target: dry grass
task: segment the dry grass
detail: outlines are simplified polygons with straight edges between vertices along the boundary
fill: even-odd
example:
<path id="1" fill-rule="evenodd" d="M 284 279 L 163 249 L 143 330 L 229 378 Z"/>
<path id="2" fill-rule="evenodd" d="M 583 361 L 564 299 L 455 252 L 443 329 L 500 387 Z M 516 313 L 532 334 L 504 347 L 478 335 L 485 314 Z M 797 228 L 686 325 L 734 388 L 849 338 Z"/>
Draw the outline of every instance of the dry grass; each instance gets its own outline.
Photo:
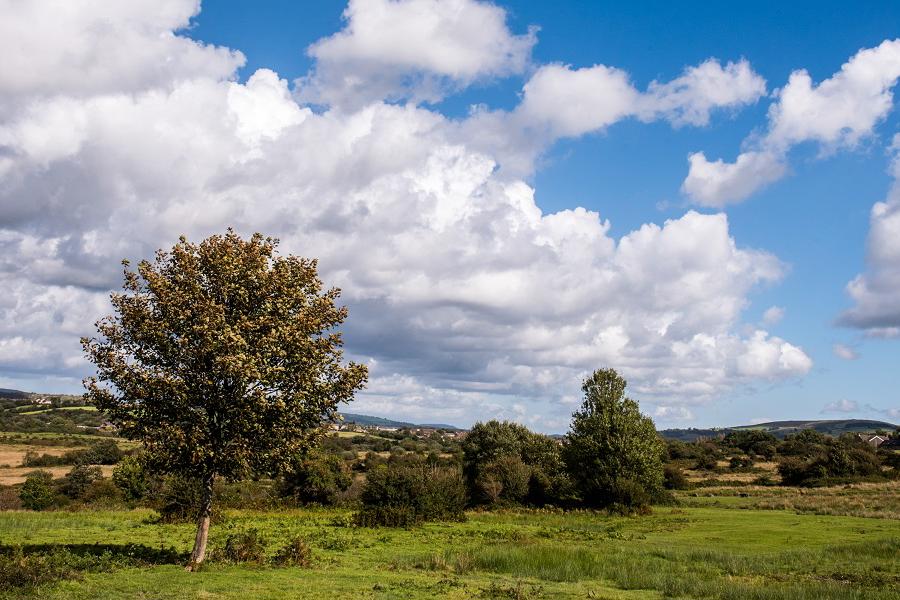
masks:
<path id="1" fill-rule="evenodd" d="M 58 456 L 74 449 L 83 448 L 75 446 L 43 446 L 19 444 L 9 445 L 0 445 L 0 485 L 14 485 L 24 482 L 27 474 L 35 470 L 35 467 L 22 467 L 22 461 L 27 451 Z M 71 470 L 73 466 L 57 466 L 55 467 L 42 467 L 42 470 L 46 470 L 52 473 L 54 478 L 62 477 Z M 103 474 L 108 477 L 113 470 L 114 466 L 102 466 Z"/>
<path id="2" fill-rule="evenodd" d="M 770 486 L 710 487 L 682 494 L 681 498 L 686 504 L 703 505 L 717 505 L 747 509 L 790 510 L 795 512 L 822 515 L 867 517 L 871 518 L 900 519 L 900 480 L 880 483 L 862 483 L 818 488 L 774 487 Z"/>

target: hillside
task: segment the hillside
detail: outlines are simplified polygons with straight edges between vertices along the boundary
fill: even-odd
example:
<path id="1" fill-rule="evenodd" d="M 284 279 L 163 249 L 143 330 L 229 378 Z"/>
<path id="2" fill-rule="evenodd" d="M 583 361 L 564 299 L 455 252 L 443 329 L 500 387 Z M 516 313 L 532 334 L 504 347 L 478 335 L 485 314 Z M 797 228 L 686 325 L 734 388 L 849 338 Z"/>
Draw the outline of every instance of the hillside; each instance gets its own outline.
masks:
<path id="1" fill-rule="evenodd" d="M 408 422 L 398 421 L 385 418 L 359 414 L 349 413 L 341 413 L 345 423 L 353 423 L 363 426 L 374 426 L 398 428 L 428 428 L 452 430 L 459 430 L 460 428 L 447 424 L 416 424 Z"/>
<path id="2" fill-rule="evenodd" d="M 873 432 L 879 430 L 892 431 L 898 426 L 888 422 L 873 420 L 849 419 L 840 420 L 798 420 L 776 421 L 751 425 L 744 425 L 720 428 L 700 429 L 691 428 L 685 429 L 668 429 L 660 431 L 664 438 L 685 441 L 693 441 L 701 437 L 715 437 L 726 434 L 730 431 L 754 429 L 767 431 L 780 439 L 804 429 L 813 429 L 821 433 L 833 436 L 837 436 L 849 432 L 854 433 Z"/>

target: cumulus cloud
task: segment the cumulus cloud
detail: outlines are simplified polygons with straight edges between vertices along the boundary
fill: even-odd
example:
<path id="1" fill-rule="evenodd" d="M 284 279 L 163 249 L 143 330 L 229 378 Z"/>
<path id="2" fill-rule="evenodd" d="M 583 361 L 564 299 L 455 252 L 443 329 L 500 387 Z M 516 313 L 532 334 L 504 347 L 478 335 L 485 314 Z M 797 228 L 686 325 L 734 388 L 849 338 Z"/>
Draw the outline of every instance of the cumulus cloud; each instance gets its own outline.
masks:
<path id="1" fill-rule="evenodd" d="M 837 343 L 832 346 L 833 354 L 837 357 L 847 361 L 859 359 L 859 355 L 857 351 L 850 347 L 843 344 Z"/>
<path id="2" fill-rule="evenodd" d="M 764 136 L 747 139 L 750 149 L 740 154 L 734 163 L 725 163 L 720 160 L 709 162 L 703 153 L 690 154 L 689 171 L 682 188 L 687 197 L 704 206 L 721 206 L 743 200 L 786 174 L 787 153 L 795 145 L 805 142 L 819 142 L 824 152 L 854 147 L 863 139 L 872 135 L 876 125 L 884 119 L 893 107 L 893 90 L 900 75 L 900 39 L 885 41 L 877 47 L 860 50 L 831 77 L 815 85 L 807 71 L 801 69 L 793 72 L 785 86 L 774 93 L 775 100 L 768 110 L 768 129 Z"/>
<path id="3" fill-rule="evenodd" d="M 824 413 L 834 412 L 847 413 L 859 412 L 859 406 L 857 402 L 851 400 L 843 399 L 841 400 L 832 402 L 825 405 L 821 412 Z"/>
<path id="4" fill-rule="evenodd" d="M 420 105 L 373 101 L 354 109 L 342 105 L 315 112 L 297 101 L 287 82 L 264 68 L 241 84 L 214 59 L 207 71 L 173 76 L 138 92 L 125 83 L 120 91 L 99 75 L 94 85 L 50 93 L 38 88 L 21 99 L 21 109 L 0 119 L 0 144 L 11 150 L 0 155 L 0 270 L 6 294 L 0 301 L 0 373 L 10 378 L 49 374 L 77 377 L 87 372 L 76 341 L 106 309 L 108 290 L 119 286 L 119 258 L 143 258 L 184 234 L 195 240 L 231 225 L 244 234 L 259 230 L 282 238 L 284 251 L 319 257 L 323 279 L 342 288 L 351 316 L 346 328 L 348 353 L 371 364 L 371 386 L 354 408 L 395 415 L 431 415 L 459 423 L 494 416 L 516 417 L 544 430 L 561 430 L 569 418 L 581 377 L 596 367 L 614 365 L 630 379 L 634 394 L 671 408 L 712 398 L 739 384 L 803 376 L 812 364 L 801 348 L 761 330 L 742 335 L 741 316 L 752 288 L 779 280 L 784 268 L 773 255 L 737 245 L 724 215 L 688 214 L 615 237 L 600 214 L 580 208 L 544 213 L 535 202 L 535 190 L 520 178 L 498 169 L 498 158 L 464 126 Z M 209 48 L 177 35 L 168 31 L 188 56 Z M 103 71 L 105 55 L 93 55 L 92 69 Z M 83 18 L 73 24 L 91 29 L 94 20 Z M 388 11 L 415 4 L 390 2 Z M 501 18 L 490 5 L 486 18 Z M 237 54 L 216 50 L 213 57 Z"/>
<path id="5" fill-rule="evenodd" d="M 538 69 L 524 86 L 522 103 L 516 112 L 528 125 L 548 127 L 556 137 L 576 136 L 599 130 L 626 117 L 635 117 L 643 121 L 666 119 L 676 125 L 707 125 L 713 109 L 738 107 L 755 102 L 765 91 L 765 81 L 752 70 L 748 62 L 728 63 L 724 66 L 716 59 L 710 59 L 697 66 L 687 68 L 680 77 L 665 83 L 653 81 L 643 93 L 634 87 L 627 73 L 619 69 L 603 65 L 575 69 L 567 65 L 547 65 Z"/>
<path id="6" fill-rule="evenodd" d="M 48 2 L 23 2 L 16 0 L 1 0 L 0 5 L 0 51 L 5 65 L 0 72 L 0 108 L 22 97 L 64 94 L 82 96 L 103 92 L 117 93 L 134 92 L 170 85 L 174 81 L 203 77 L 221 78 L 230 76 L 245 60 L 239 51 L 197 43 L 174 33 L 188 25 L 199 10 L 199 0 L 131 0 L 124 2 L 113 0 Z"/>
<path id="7" fill-rule="evenodd" d="M 703 152 L 689 154 L 689 173 L 682 185 L 682 191 L 700 205 L 712 207 L 722 207 L 728 204 L 739 202 L 756 191 L 781 178 L 787 170 L 782 156 L 768 152 L 751 152 L 741 153 L 733 164 L 719 159 L 710 163 Z"/>
<path id="8" fill-rule="evenodd" d="M 838 319 L 839 324 L 864 330 L 868 335 L 876 337 L 900 337 L 900 305 L 897 301 L 900 296 L 900 133 L 894 137 L 892 148 L 894 155 L 891 165 L 891 170 L 894 180 L 886 199 L 873 205 L 870 214 L 870 228 L 867 241 L 866 272 L 857 276 L 847 286 L 847 291 L 854 303 L 853 307 L 844 312 Z"/>
<path id="9" fill-rule="evenodd" d="M 342 30 L 311 45 L 307 51 L 316 61 L 315 71 L 300 83 L 301 98 L 325 104 L 356 107 L 371 101 L 411 98 L 417 101 L 438 101 L 447 89 L 464 86 L 483 78 L 521 73 L 529 63 L 531 50 L 536 41 L 536 28 L 520 35 L 513 34 L 506 26 L 506 11 L 491 3 L 474 0 L 351 0 L 343 15 L 346 24 Z"/>

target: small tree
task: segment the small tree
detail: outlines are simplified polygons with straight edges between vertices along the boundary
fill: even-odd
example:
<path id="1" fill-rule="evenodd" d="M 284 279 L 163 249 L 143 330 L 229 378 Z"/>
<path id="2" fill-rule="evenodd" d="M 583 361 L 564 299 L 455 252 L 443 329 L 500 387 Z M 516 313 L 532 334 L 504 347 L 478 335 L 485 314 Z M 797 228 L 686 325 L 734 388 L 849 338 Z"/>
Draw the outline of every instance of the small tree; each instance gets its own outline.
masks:
<path id="1" fill-rule="evenodd" d="M 100 338 L 82 340 L 84 350 L 97 369 L 97 376 L 85 380 L 88 400 L 107 413 L 125 437 L 143 441 L 148 466 L 156 472 L 177 474 L 196 480 L 202 489 L 195 542 L 188 569 L 193 569 L 205 559 L 214 481 L 218 476 L 232 481 L 251 473 L 276 475 L 313 444 L 322 432 L 321 422 L 333 418 L 339 402 L 349 401 L 367 378 L 366 367 L 358 364 L 341 365 L 341 335 L 333 330 L 347 318 L 346 308 L 336 306 L 339 289 L 323 289 L 315 260 L 276 255 L 278 241 L 258 234 L 245 241 L 231 230 L 194 245 L 183 238 L 168 252 L 159 250 L 154 261 L 142 261 L 133 272 L 125 260 L 124 291 L 110 296 L 115 314 L 96 323 Z"/>
<path id="2" fill-rule="evenodd" d="M 562 454 L 569 473 L 585 503 L 594 506 L 609 506 L 615 504 L 628 504 L 659 493 L 663 486 L 663 456 L 666 450 L 651 419 L 641 414 L 637 403 L 625 396 L 626 381 L 611 368 L 596 371 L 583 382 L 584 401 L 580 410 L 574 413 L 571 428 L 564 441 Z M 644 495 L 637 493 L 636 485 L 643 489 Z"/>
<path id="3" fill-rule="evenodd" d="M 25 481 L 20 490 L 19 495 L 22 506 L 27 509 L 40 511 L 50 507 L 54 501 L 55 491 L 54 491 L 52 474 L 48 471 L 38 470 L 28 474 Z"/>

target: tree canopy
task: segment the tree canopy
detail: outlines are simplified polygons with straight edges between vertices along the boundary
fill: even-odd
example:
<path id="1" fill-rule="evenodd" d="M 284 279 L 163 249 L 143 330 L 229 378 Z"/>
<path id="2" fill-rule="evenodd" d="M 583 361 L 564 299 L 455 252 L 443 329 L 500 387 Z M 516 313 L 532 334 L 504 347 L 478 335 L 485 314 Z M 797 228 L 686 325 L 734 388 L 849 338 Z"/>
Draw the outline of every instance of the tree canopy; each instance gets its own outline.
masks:
<path id="1" fill-rule="evenodd" d="M 336 329 L 347 317 L 347 308 L 335 305 L 341 291 L 335 288 L 325 289 L 318 276 L 316 260 L 276 254 L 279 241 L 256 234 L 246 241 L 231 230 L 194 244 L 183 238 L 169 251 L 158 250 L 154 261 L 141 261 L 135 271 L 124 261 L 124 291 L 110 296 L 114 313 L 97 322 L 98 337 L 82 339 L 85 354 L 96 365 L 97 375 L 85 380 L 86 396 L 116 424 L 123 436 L 143 441 L 148 462 L 153 470 L 194 477 L 202 484 L 204 500 L 198 518 L 198 535 L 191 561 L 193 566 L 204 559 L 213 483 L 216 476 L 234 480 L 251 473 L 275 474 L 287 467 L 317 440 L 323 422 L 332 419 L 339 403 L 351 400 L 368 378 L 365 365 L 342 363 L 342 337 Z"/>
<path id="2" fill-rule="evenodd" d="M 644 504 L 663 488 L 663 457 L 666 449 L 651 419 L 641 414 L 637 402 L 625 396 L 626 381 L 611 368 L 596 371 L 583 382 L 584 399 L 580 410 L 574 413 L 570 431 L 565 438 L 562 453 L 569 472 L 583 501 L 588 505 L 596 506 Z"/>

